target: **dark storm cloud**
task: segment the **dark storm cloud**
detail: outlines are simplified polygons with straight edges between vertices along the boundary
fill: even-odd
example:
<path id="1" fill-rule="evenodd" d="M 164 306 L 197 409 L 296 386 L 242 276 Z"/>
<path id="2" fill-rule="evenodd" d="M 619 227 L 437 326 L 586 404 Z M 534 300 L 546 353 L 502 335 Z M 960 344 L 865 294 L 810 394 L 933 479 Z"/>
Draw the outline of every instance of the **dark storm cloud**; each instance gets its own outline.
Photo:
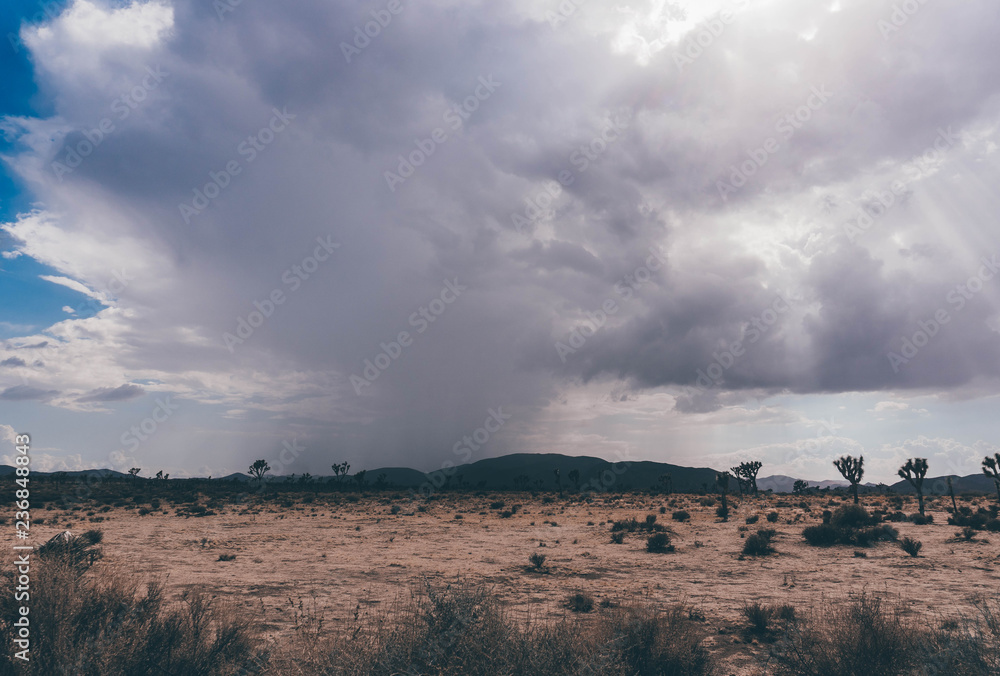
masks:
<path id="1" fill-rule="evenodd" d="M 80 130 L 104 116 L 109 102 L 150 64 L 170 74 L 146 103 L 63 183 L 37 181 L 51 209 L 67 213 L 109 205 L 129 216 L 108 232 L 133 236 L 158 263 L 121 291 L 120 305 L 136 310 L 117 335 L 121 371 L 148 369 L 209 401 L 268 410 L 277 428 L 292 420 L 310 439 L 310 453 L 379 458 L 387 464 L 441 456 L 492 407 L 509 406 L 518 413 L 489 451 L 522 450 L 514 433 L 569 386 L 599 379 L 626 379 L 634 389 L 692 385 L 736 341 L 748 343 L 715 385 L 677 400 L 677 411 L 704 412 L 719 408 L 718 390 L 821 392 L 887 388 L 958 387 L 977 377 L 997 375 L 997 335 L 985 326 L 989 294 L 897 373 L 885 356 L 941 305 L 948 286 L 967 277 L 959 249 L 945 264 L 932 266 L 936 229 L 901 205 L 857 245 L 842 239 L 841 223 L 879 168 L 905 162 L 932 144 L 941 127 L 986 125 L 995 118 L 1000 65 L 992 55 L 997 13 L 987 2 L 927 7 L 902 32 L 885 41 L 875 26 L 892 3 L 856 1 L 835 12 L 809 3 L 783 2 L 748 10 L 694 63 L 679 74 L 672 44 L 639 66 L 634 55 L 612 49 L 618 15 L 594 4 L 580 12 L 607 13 L 607 29 L 581 18 L 557 30 L 507 3 L 409 5 L 348 64 L 341 49 L 374 6 L 313 2 L 285 5 L 243 3 L 219 21 L 209 3 L 177 2 L 170 36 L 140 60 L 122 47 L 102 54 L 102 68 L 119 76 L 93 90 L 41 57 L 39 80 L 68 124 Z M 577 351 L 561 361 L 555 345 L 610 298 L 620 309 Z M 772 136 L 781 146 L 740 189 L 723 201 L 716 186 Z M 221 338 L 278 289 L 287 297 L 236 351 L 226 351 Z M 415 341 L 358 396 L 348 382 L 405 330 Z M 282 275 L 311 254 L 319 235 L 341 243 L 336 253 L 292 291 Z M 468 289 L 419 335 L 411 318 L 436 298 L 447 279 Z M 231 161 L 240 166 L 205 209 L 185 222 L 177 205 L 190 202 Z M 251 161 L 238 148 L 268 124 L 276 109 L 294 117 Z M 562 175 L 568 177 L 559 194 L 521 234 L 511 221 Z M 652 246 L 663 251 L 664 265 L 626 299 L 616 286 L 643 265 Z M 428 142 L 438 128 L 447 136 L 391 191 L 384 176 Z M 776 122 L 804 106 L 818 86 L 833 93 L 786 139 Z M 500 84 L 453 128 L 449 114 L 490 77 Z M 750 344 L 749 327 L 780 298 L 791 308 Z M 109 401 L 142 393 L 139 387 L 99 388 L 77 401 Z M 983 245 L 991 239 L 963 221 L 950 236 Z M 897 235 L 921 255 L 900 256 Z M 601 134 L 614 122 L 623 128 L 613 141 Z M 68 230 L 96 228 L 66 216 Z"/>

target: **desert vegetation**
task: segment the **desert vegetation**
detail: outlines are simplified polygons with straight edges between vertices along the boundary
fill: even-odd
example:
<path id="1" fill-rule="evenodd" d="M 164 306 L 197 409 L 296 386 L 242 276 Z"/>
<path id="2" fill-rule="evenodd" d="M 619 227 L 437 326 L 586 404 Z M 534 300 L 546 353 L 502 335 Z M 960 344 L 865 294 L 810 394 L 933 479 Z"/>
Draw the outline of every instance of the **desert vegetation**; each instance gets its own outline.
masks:
<path id="1" fill-rule="evenodd" d="M 72 530 L 38 548 L 31 608 L 39 637 L 32 665 L 0 664 L 0 673 L 168 674 L 711 674 L 996 673 L 998 644 L 996 581 L 998 505 L 991 494 L 906 494 L 804 488 L 793 497 L 754 490 L 751 482 L 732 492 L 734 474 L 722 473 L 700 493 L 681 493 L 662 480 L 652 490 L 585 492 L 581 477 L 549 479 L 549 490 L 489 491 L 456 485 L 419 499 L 406 492 L 346 477 L 346 466 L 334 482 L 272 481 L 262 475 L 247 483 L 128 478 L 96 481 L 75 497 L 60 478 L 38 479 L 35 530 L 47 538 Z M 919 483 L 927 472 L 916 459 L 900 469 Z M 857 578 L 860 565 L 872 586 L 842 585 L 844 579 Z M 6 598 L 2 618 L 9 638 L 12 601 Z"/>

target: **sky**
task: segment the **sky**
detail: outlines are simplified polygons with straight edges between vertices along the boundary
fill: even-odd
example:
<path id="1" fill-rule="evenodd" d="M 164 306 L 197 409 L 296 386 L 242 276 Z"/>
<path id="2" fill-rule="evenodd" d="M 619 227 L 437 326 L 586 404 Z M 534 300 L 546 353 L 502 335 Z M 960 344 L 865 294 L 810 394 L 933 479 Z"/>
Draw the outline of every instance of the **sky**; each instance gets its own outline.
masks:
<path id="1" fill-rule="evenodd" d="M 998 5 L 986 0 L 945 3 L 779 0 L 587 2 L 572 0 L 300 2 L 70 0 L 4 3 L 0 54 L 0 461 L 11 464 L 14 434 L 31 434 L 35 470 L 141 467 L 143 475 L 222 476 L 266 458 L 276 474 L 330 474 L 330 464 L 347 460 L 354 470 L 397 465 L 432 471 L 449 462 L 521 452 L 548 452 L 726 468 L 748 458 L 764 462 L 763 472 L 816 480 L 835 478 L 834 457 L 864 454 L 868 481 L 891 482 L 907 457 L 926 457 L 932 475 L 976 473 L 983 456 L 999 451 L 995 418 L 1000 370 L 1000 203 Z"/>

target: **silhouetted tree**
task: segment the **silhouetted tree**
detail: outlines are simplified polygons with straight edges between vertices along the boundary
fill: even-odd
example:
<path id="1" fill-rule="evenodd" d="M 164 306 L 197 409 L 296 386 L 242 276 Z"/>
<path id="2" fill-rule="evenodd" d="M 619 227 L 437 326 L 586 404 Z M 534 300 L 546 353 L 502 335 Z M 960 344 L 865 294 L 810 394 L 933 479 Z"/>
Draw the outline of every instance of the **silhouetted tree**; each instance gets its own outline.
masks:
<path id="1" fill-rule="evenodd" d="M 261 483 L 265 474 L 271 469 L 266 460 L 262 459 L 259 459 L 249 466 L 249 472 L 254 479 L 259 483 Z"/>
<path id="2" fill-rule="evenodd" d="M 141 470 L 142 469 L 137 467 L 133 467 L 128 470 L 128 474 L 133 478 L 133 481 L 135 479 Z"/>
<path id="3" fill-rule="evenodd" d="M 580 471 L 577 469 L 573 469 L 568 472 L 568 477 L 573 484 L 576 491 L 579 491 L 580 481 Z"/>
<path id="4" fill-rule="evenodd" d="M 982 465 L 983 473 L 994 480 L 997 492 L 998 502 L 1000 502 L 1000 453 L 995 453 L 995 457 L 986 456 L 983 461 Z"/>
<path id="5" fill-rule="evenodd" d="M 793 487 L 793 492 L 797 494 L 801 494 L 810 487 L 807 482 L 803 480 L 795 480 Z"/>
<path id="6" fill-rule="evenodd" d="M 721 506 L 717 511 L 717 515 L 721 517 L 723 521 L 728 521 L 729 510 L 727 497 L 731 476 L 729 472 L 716 473 L 716 484 L 720 494 Z"/>
<path id="7" fill-rule="evenodd" d="M 348 462 L 344 460 L 344 462 L 334 464 L 330 466 L 339 484 L 343 484 L 346 479 L 350 466 Z"/>
<path id="8" fill-rule="evenodd" d="M 851 456 L 844 456 L 832 462 L 845 479 L 850 482 L 855 504 L 859 503 L 858 494 L 858 485 L 861 481 L 864 475 L 863 460 L 863 456 L 860 456 L 856 459 Z"/>
<path id="9" fill-rule="evenodd" d="M 924 517 L 924 500 L 922 492 L 922 487 L 928 468 L 927 459 L 917 458 L 908 460 L 898 471 L 898 475 L 902 478 L 907 480 L 914 488 L 917 494 L 920 515 Z"/>
<path id="10" fill-rule="evenodd" d="M 957 516 L 958 512 L 957 504 L 953 484 L 952 479 L 950 476 L 946 478 L 950 496 L 953 504 L 953 514 Z"/>
<path id="11" fill-rule="evenodd" d="M 356 473 L 353 478 L 358 488 L 364 488 L 365 482 L 366 470 L 361 470 Z M 342 463 L 345 465 L 350 466 L 346 463 Z"/>
<path id="12" fill-rule="evenodd" d="M 668 493 L 672 493 L 672 477 L 670 473 L 665 473 L 658 476 L 658 481 L 661 485 L 664 492 Z"/>
<path id="13" fill-rule="evenodd" d="M 754 495 L 757 495 L 756 477 L 763 465 L 760 461 L 741 462 L 738 466 L 731 468 L 733 475 L 740 479 L 741 489 L 746 485 L 753 490 Z"/>

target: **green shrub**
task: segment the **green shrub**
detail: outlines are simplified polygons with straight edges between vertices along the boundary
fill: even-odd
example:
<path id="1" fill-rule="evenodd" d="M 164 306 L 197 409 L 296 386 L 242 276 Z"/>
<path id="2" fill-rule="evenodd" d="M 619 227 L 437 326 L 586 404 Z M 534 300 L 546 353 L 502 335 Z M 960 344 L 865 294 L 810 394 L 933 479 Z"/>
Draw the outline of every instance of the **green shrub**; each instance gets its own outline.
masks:
<path id="1" fill-rule="evenodd" d="M 747 556 L 766 556 L 776 552 L 772 544 L 772 540 L 776 533 L 773 529 L 759 529 L 757 533 L 748 536 L 744 542 L 742 553 Z"/>
<path id="2" fill-rule="evenodd" d="M 664 533 L 657 533 L 647 538 L 646 548 L 649 553 L 660 553 L 673 552 L 675 548 L 671 543 L 669 536 Z"/>
<path id="3" fill-rule="evenodd" d="M 680 522 L 687 522 L 690 518 L 690 514 L 685 510 L 678 510 L 672 513 L 672 520 Z"/>

